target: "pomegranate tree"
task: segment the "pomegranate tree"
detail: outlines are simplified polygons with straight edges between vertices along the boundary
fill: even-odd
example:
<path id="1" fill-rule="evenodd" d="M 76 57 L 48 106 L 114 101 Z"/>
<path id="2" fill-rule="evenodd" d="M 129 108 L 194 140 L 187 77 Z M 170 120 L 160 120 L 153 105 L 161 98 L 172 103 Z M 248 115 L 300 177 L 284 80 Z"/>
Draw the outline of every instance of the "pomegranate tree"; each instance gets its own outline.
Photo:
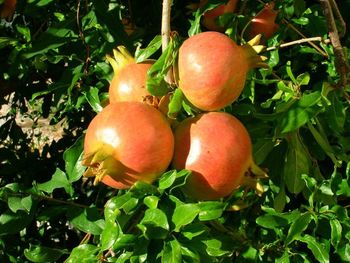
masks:
<path id="1" fill-rule="evenodd" d="M 220 109 L 230 104 L 238 98 L 244 87 L 248 71 L 255 67 L 264 65 L 252 46 L 248 44 L 241 46 L 237 45 L 234 41 L 224 34 L 212 31 L 208 31 L 193 36 L 185 40 L 179 51 L 179 60 L 178 64 L 179 72 L 179 86 L 188 100 L 195 106 L 200 109 L 206 111 L 212 111 Z"/>
<path id="2" fill-rule="evenodd" d="M 151 59 L 141 63 L 136 63 L 135 59 L 132 56 L 127 50 L 124 46 L 118 46 L 118 49 L 113 50 L 114 54 L 114 59 L 108 55 L 107 58 L 112 66 L 114 71 L 114 75 L 109 88 L 109 97 L 110 103 L 118 102 L 123 101 L 145 101 L 150 95 L 146 88 L 147 72 L 150 68 L 154 62 Z"/>
<path id="3" fill-rule="evenodd" d="M 211 112 L 198 115 L 195 117 L 187 119 L 178 125 L 175 131 L 175 146 L 173 162 L 174 169 L 187 169 L 192 171 L 192 175 L 190 176 L 186 185 L 186 192 L 191 196 L 197 199 L 204 200 L 216 199 L 227 196 L 231 193 L 241 184 L 244 174 L 252 164 L 252 149 L 250 137 L 247 131 L 241 122 L 233 116 L 222 112 Z"/>
<path id="4" fill-rule="evenodd" d="M 95 176 L 95 183 L 101 181 L 107 185 L 119 189 L 129 188 L 138 180 L 151 183 L 166 170 L 171 161 L 173 155 L 174 141 L 173 134 L 169 125 L 164 116 L 155 108 L 147 104 L 139 102 L 118 102 L 109 105 L 100 112 L 91 122 L 87 129 L 84 144 L 84 157 L 83 164 L 88 167 L 85 176 Z"/>
<path id="5" fill-rule="evenodd" d="M 223 4 L 218 6 L 213 9 L 206 11 L 203 16 L 202 23 L 207 29 L 215 31 L 223 31 L 224 29 L 217 24 L 217 18 L 222 15 L 228 13 L 233 13 L 236 9 L 237 4 L 238 0 L 230 0 L 225 4 Z M 208 1 L 209 0 L 201 0 L 199 6 L 200 7 L 204 6 Z"/>

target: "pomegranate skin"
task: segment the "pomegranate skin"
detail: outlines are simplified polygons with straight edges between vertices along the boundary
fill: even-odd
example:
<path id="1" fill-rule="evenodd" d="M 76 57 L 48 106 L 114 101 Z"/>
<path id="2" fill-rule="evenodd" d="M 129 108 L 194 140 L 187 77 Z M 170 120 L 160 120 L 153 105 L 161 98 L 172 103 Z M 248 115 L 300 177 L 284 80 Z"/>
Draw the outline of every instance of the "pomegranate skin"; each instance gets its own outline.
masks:
<path id="1" fill-rule="evenodd" d="M 231 0 L 224 4 L 220 5 L 215 8 L 204 13 L 202 21 L 202 23 L 208 30 L 219 31 L 221 32 L 224 31 L 224 28 L 220 27 L 216 22 L 217 17 L 224 14 L 229 13 L 233 13 L 236 9 L 237 4 L 238 0 Z M 199 7 L 201 7 L 205 5 L 208 1 L 209 0 L 202 0 L 199 5 Z"/>
<path id="2" fill-rule="evenodd" d="M 278 14 L 278 11 L 274 10 L 274 6 L 275 6 L 274 2 L 269 2 L 271 3 L 266 4 L 262 10 L 251 20 L 251 23 L 248 30 L 249 34 L 249 38 L 253 38 L 255 36 L 259 34 L 263 35 L 264 40 L 266 40 L 272 37 L 279 28 L 279 27 L 275 22 L 276 18 Z"/>
<path id="3" fill-rule="evenodd" d="M 101 180 L 105 184 L 118 189 L 123 189 L 131 187 L 135 182 L 140 180 L 149 183 L 151 183 L 163 173 L 168 167 L 172 159 L 174 146 L 174 137 L 171 129 L 165 118 L 158 110 L 151 106 L 140 102 L 118 102 L 107 106 L 92 120 L 87 130 L 84 143 L 84 153 L 83 164 L 89 167 L 84 176 L 96 176 L 97 181 Z"/>
<path id="4" fill-rule="evenodd" d="M 247 131 L 241 122 L 233 116 L 222 112 L 208 112 L 185 120 L 175 129 L 175 149 L 172 164 L 176 170 L 187 169 L 193 171 L 188 180 L 185 190 L 191 197 L 200 200 L 214 200 L 229 195 L 241 184 L 243 176 L 252 164 L 252 149 L 250 137 Z"/>
<path id="5" fill-rule="evenodd" d="M 193 36 L 184 41 L 179 51 L 179 85 L 185 96 L 193 105 L 202 110 L 207 111 L 213 111 L 218 110 L 230 104 L 238 98 L 244 87 L 247 73 L 251 67 L 249 58 L 247 55 L 243 46 L 239 46 L 226 35 L 218 32 L 208 31 Z"/>
<path id="6" fill-rule="evenodd" d="M 137 101 L 144 102 L 148 96 L 151 96 L 146 88 L 147 72 L 150 68 L 154 62 L 145 62 L 143 63 L 132 63 L 125 66 L 114 76 L 111 82 L 109 89 L 109 99 L 110 103 L 113 103 L 123 101 Z"/>

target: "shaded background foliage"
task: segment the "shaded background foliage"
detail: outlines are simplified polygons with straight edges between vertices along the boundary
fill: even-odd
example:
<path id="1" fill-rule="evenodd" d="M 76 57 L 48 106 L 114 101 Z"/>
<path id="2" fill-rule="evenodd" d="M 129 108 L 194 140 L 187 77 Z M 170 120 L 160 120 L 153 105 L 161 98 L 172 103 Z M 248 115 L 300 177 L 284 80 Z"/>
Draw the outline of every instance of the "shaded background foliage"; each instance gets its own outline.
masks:
<path id="1" fill-rule="evenodd" d="M 249 75 L 244 92 L 238 101 L 225 109 L 243 121 L 251 135 L 254 146 L 254 157 L 258 165 L 268 170 L 269 178 L 261 181 L 265 191 L 261 198 L 252 191 L 241 190 L 224 200 L 209 202 L 191 202 L 179 190 L 189 173 L 169 171 L 153 186 L 139 184 L 129 191 L 114 191 L 101 185 L 95 187 L 81 177 L 84 170 L 80 163 L 84 130 L 95 115 L 107 102 L 108 85 L 113 73 L 105 58 L 118 45 L 125 45 L 132 53 L 139 47 L 145 48 L 154 37 L 160 34 L 162 1 L 96 1 L 73 1 L 30 0 L 18 1 L 15 14 L 9 20 L 0 20 L 0 102 L 2 109 L 0 132 L 0 262 L 76 262 L 81 259 L 90 262 L 154 262 L 209 262 L 263 262 L 275 260 L 279 262 L 350 261 L 350 224 L 348 214 L 350 202 L 350 157 L 349 83 L 338 87 L 339 75 L 336 71 L 333 49 L 329 43 L 315 43 L 322 52 L 305 43 L 266 52 L 270 68 L 252 71 Z M 294 26 L 307 37 L 319 36 L 327 40 L 327 24 L 319 1 L 281 0 L 275 2 L 280 11 L 277 20 L 281 28 L 266 44 L 267 48 L 302 38 L 290 25 Z M 173 1 L 171 28 L 179 33 L 179 43 L 191 33 L 201 30 L 199 22 L 200 13 L 189 12 L 186 1 Z M 263 6 L 263 2 L 247 1 L 242 15 L 232 15 L 226 18 L 229 22 L 227 33 L 236 40 L 246 24 Z M 349 23 L 350 1 L 339 1 L 339 6 L 345 20 Z M 349 34 L 345 34 L 342 41 L 348 59 Z M 149 54 L 156 59 L 161 55 L 159 50 Z"/>

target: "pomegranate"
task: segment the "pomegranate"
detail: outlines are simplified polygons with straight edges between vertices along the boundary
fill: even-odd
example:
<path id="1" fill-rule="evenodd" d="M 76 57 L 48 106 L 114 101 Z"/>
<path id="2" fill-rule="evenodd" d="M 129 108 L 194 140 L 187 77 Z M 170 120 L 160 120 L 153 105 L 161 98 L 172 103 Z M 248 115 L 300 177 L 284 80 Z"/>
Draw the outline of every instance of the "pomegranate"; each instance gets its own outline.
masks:
<path id="1" fill-rule="evenodd" d="M 0 17 L 2 18 L 11 19 L 15 11 L 16 7 L 17 0 L 5 0 L 0 8 Z"/>
<path id="2" fill-rule="evenodd" d="M 230 0 L 225 4 L 220 5 L 213 9 L 206 11 L 203 16 L 202 23 L 208 30 L 218 31 L 222 31 L 225 29 L 217 25 L 216 19 L 220 16 L 227 13 L 233 13 L 236 9 L 237 4 L 238 0 Z M 199 4 L 199 8 L 205 5 L 208 1 L 209 0 L 201 0 Z"/>
<path id="3" fill-rule="evenodd" d="M 252 46 L 248 44 L 241 46 L 237 45 L 232 39 L 222 33 L 211 31 L 207 31 L 193 36 L 185 40 L 180 48 L 178 65 L 179 73 L 179 86 L 188 100 L 195 106 L 200 109 L 206 111 L 214 111 L 222 108 L 230 104 L 238 98 L 244 88 L 247 72 L 252 68 L 265 65 L 257 54 Z"/>
<path id="4" fill-rule="evenodd" d="M 95 183 L 101 181 L 105 184 L 118 189 L 130 188 L 135 182 L 140 180 L 148 183 L 152 182 L 166 170 L 171 161 L 173 155 L 174 141 L 174 137 L 171 129 L 164 116 L 156 109 L 150 105 L 140 102 L 117 102 L 117 103 L 107 105 L 91 122 L 87 129 L 84 144 L 84 153 L 83 164 L 88 167 L 85 176 L 95 176 Z"/>
<path id="5" fill-rule="evenodd" d="M 175 130 L 175 147 L 173 161 L 172 163 L 175 169 L 187 169 L 193 171 L 187 182 L 185 190 L 189 195 L 196 199 L 203 200 L 209 200 L 216 199 L 227 196 L 231 193 L 242 183 L 242 179 L 245 173 L 252 164 L 252 149 L 250 137 L 247 131 L 241 122 L 233 116 L 222 112 L 211 112 L 200 114 L 195 117 L 184 120 Z"/>
<path id="6" fill-rule="evenodd" d="M 278 29 L 279 27 L 275 22 L 275 20 L 278 14 L 278 11 L 274 10 L 275 2 L 271 2 L 266 4 L 262 10 L 251 20 L 248 30 L 250 39 L 251 38 L 255 36 L 255 35 L 262 34 L 265 39 L 267 39 L 271 38 Z"/>
<path id="7" fill-rule="evenodd" d="M 125 47 L 119 45 L 117 49 L 113 50 L 114 54 L 114 59 L 109 56 L 106 57 L 112 66 L 114 71 L 114 76 L 110 84 L 109 91 L 109 99 L 110 103 L 113 103 L 123 101 L 144 101 L 151 96 L 146 88 L 147 72 L 150 68 L 154 62 L 150 60 L 146 61 L 142 63 L 136 63 L 135 60 Z"/>

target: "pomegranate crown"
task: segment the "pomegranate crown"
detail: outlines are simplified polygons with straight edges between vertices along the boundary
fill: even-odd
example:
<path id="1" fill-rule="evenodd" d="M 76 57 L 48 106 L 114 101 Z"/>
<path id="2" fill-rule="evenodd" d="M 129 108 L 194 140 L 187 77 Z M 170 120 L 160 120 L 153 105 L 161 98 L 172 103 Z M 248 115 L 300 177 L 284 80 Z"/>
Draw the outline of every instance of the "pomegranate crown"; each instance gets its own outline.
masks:
<path id="1" fill-rule="evenodd" d="M 135 63 L 135 59 L 134 58 L 128 51 L 125 46 L 119 46 L 115 49 L 113 49 L 113 54 L 114 58 L 113 59 L 110 55 L 106 55 L 106 58 L 112 67 L 115 75 L 117 75 L 120 71 L 123 68 L 127 65 L 132 64 L 130 63 Z"/>

